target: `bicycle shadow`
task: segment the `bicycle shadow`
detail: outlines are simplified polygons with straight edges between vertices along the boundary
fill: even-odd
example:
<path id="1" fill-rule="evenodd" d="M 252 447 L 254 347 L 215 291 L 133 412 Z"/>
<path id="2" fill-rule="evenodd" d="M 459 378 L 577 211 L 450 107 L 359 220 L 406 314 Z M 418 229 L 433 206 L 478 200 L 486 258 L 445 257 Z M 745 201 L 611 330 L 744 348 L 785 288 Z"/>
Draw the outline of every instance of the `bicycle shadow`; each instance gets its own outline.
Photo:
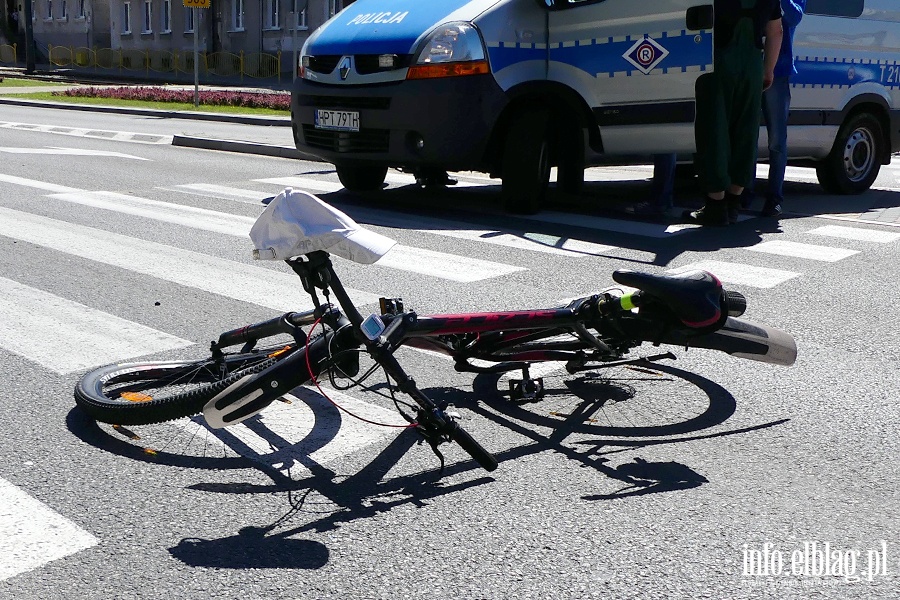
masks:
<path id="1" fill-rule="evenodd" d="M 188 489 L 220 494 L 287 494 L 288 509 L 282 516 L 267 526 L 247 528 L 218 539 L 185 538 L 169 549 L 173 557 L 190 566 L 218 568 L 319 568 L 328 563 L 328 547 L 302 538 L 304 533 L 332 531 L 346 523 L 375 517 L 404 506 L 424 507 L 433 500 L 494 482 L 494 477 L 481 474 L 477 464 L 452 445 L 446 447 L 450 460 L 441 474 L 436 467 L 398 476 L 390 474 L 402 460 L 426 460 L 409 452 L 418 445 L 420 451 L 429 449 L 412 430 L 403 430 L 360 468 L 347 476 L 323 465 L 309 469 L 309 475 L 296 480 L 276 465 L 251 460 L 245 457 L 219 458 L 197 456 L 186 457 L 164 452 L 148 455 L 125 440 L 118 440 L 75 407 L 66 418 L 70 429 L 87 443 L 121 455 L 150 462 L 198 469 L 253 468 L 267 475 L 271 484 L 202 482 L 191 485 Z M 615 438 L 611 430 L 584 421 L 601 398 L 603 386 L 589 386 L 593 393 L 578 398 L 578 403 L 564 420 L 536 421 L 543 426 L 553 425 L 550 434 L 535 430 L 534 421 L 516 419 L 529 411 L 509 403 L 497 389 L 498 376 L 476 376 L 472 393 L 455 388 L 430 388 L 423 391 L 438 402 L 447 401 L 528 440 L 495 453 L 501 464 L 548 451 L 559 453 L 572 461 L 622 483 L 622 487 L 612 493 L 583 496 L 588 500 L 609 500 L 686 490 L 707 483 L 705 478 L 680 462 L 651 463 L 635 457 L 632 462 L 611 467 L 611 456 L 651 446 L 733 435 L 775 426 L 786 420 L 740 429 L 702 433 L 704 429 L 723 423 L 734 411 L 734 399 L 727 391 L 702 377 L 683 372 L 710 396 L 711 410 L 701 419 L 690 419 L 676 428 L 639 430 L 627 438 Z M 610 388 L 608 395 L 621 397 L 621 390 Z M 584 438 L 586 431 L 589 439 L 570 439 L 575 433 Z M 682 371 L 658 364 L 671 373 Z M 488 385 L 493 385 L 493 394 L 486 393 Z M 322 419 L 318 427 L 330 427 Z M 665 431 L 674 435 L 663 438 Z"/>
<path id="2" fill-rule="evenodd" d="M 217 539 L 185 538 L 169 550 L 171 555 L 190 567 L 240 569 L 260 568 L 281 569 L 317 569 L 327 565 L 329 558 L 328 548 L 322 543 L 310 540 L 290 538 L 280 534 L 269 535 L 270 527 L 244 527 L 235 535 Z"/>
<path id="3" fill-rule="evenodd" d="M 599 494 L 581 497 L 586 500 L 608 500 L 619 499 L 631 496 L 640 496 L 652 493 L 682 491 L 698 487 L 705 483 L 709 483 L 707 479 L 686 465 L 672 461 L 666 462 L 648 462 L 639 457 L 635 457 L 633 463 L 626 463 L 609 470 L 608 475 L 627 484 L 626 486 L 610 494 Z"/>

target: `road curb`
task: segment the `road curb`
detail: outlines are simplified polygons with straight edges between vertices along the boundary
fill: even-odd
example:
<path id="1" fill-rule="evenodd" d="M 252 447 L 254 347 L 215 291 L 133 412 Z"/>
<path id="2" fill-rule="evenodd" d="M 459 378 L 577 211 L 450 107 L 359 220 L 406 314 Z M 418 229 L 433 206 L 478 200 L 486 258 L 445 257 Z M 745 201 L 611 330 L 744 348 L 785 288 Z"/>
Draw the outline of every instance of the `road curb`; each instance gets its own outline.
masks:
<path id="1" fill-rule="evenodd" d="M 279 157 L 320 162 L 318 158 L 301 152 L 295 148 L 290 147 L 259 144 L 251 142 L 242 142 L 175 135 L 172 142 L 173 146 L 196 148 Z"/>

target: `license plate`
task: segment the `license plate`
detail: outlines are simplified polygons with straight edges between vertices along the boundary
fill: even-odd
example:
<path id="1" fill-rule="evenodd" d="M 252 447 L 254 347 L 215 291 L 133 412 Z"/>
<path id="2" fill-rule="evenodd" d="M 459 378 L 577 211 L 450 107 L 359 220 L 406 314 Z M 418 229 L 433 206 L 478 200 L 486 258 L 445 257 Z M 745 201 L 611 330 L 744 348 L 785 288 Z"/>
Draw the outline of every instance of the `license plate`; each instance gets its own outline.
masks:
<path id="1" fill-rule="evenodd" d="M 358 132 L 360 128 L 359 112 L 353 111 L 345 111 L 317 109 L 315 115 L 315 127 L 321 129 L 337 130 L 346 131 Z"/>

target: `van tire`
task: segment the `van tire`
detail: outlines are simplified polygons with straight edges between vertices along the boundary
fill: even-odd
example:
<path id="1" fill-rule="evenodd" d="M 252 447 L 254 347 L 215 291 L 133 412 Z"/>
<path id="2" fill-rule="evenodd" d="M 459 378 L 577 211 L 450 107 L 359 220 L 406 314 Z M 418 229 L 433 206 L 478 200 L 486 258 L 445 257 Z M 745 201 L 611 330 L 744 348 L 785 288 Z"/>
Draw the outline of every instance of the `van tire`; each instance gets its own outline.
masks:
<path id="1" fill-rule="evenodd" d="M 557 189 L 566 194 L 574 196 L 580 195 L 584 188 L 585 154 L 583 129 L 576 123 L 564 129 L 558 140 L 558 148 L 556 153 L 558 157 L 557 176 Z"/>
<path id="2" fill-rule="evenodd" d="M 508 212 L 522 214 L 533 214 L 539 211 L 545 197 L 550 177 L 550 159 L 551 147 L 549 137 L 549 114 L 545 109 L 533 108 L 521 111 L 511 119 L 504 144 L 501 168 L 501 177 L 502 181 L 501 194 L 504 209 Z"/>
<path id="3" fill-rule="evenodd" d="M 336 165 L 336 170 L 340 181 L 346 190 L 353 192 L 367 192 L 378 191 L 382 189 L 385 179 L 388 167 L 374 166 L 346 165 Z"/>
<path id="4" fill-rule="evenodd" d="M 851 194 L 859 194 L 869 189 L 878 176 L 885 150 L 883 129 L 878 118 L 866 112 L 851 116 L 840 128 L 833 147 L 829 155 L 817 165 L 817 176 L 820 184 L 827 193 L 844 195 Z"/>

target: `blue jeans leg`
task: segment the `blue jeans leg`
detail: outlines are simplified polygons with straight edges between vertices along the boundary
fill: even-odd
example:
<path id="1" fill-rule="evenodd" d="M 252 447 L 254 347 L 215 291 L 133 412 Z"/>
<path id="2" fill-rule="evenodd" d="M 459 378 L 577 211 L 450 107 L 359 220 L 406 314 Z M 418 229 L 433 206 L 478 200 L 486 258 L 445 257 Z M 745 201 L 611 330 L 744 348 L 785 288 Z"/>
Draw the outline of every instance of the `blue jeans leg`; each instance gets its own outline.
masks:
<path id="1" fill-rule="evenodd" d="M 783 188 L 787 158 L 787 121 L 790 107 L 791 95 L 788 77 L 777 77 L 774 81 L 772 86 L 764 92 L 762 106 L 768 134 L 769 164 L 769 171 L 767 193 L 767 199 L 772 200 L 780 204 L 783 200 Z"/>
<path id="2" fill-rule="evenodd" d="M 653 155 L 654 165 L 654 170 L 651 188 L 651 204 L 656 208 L 663 210 L 667 210 L 673 206 L 673 200 L 674 184 L 677 156 L 674 154 L 659 154 Z"/>

